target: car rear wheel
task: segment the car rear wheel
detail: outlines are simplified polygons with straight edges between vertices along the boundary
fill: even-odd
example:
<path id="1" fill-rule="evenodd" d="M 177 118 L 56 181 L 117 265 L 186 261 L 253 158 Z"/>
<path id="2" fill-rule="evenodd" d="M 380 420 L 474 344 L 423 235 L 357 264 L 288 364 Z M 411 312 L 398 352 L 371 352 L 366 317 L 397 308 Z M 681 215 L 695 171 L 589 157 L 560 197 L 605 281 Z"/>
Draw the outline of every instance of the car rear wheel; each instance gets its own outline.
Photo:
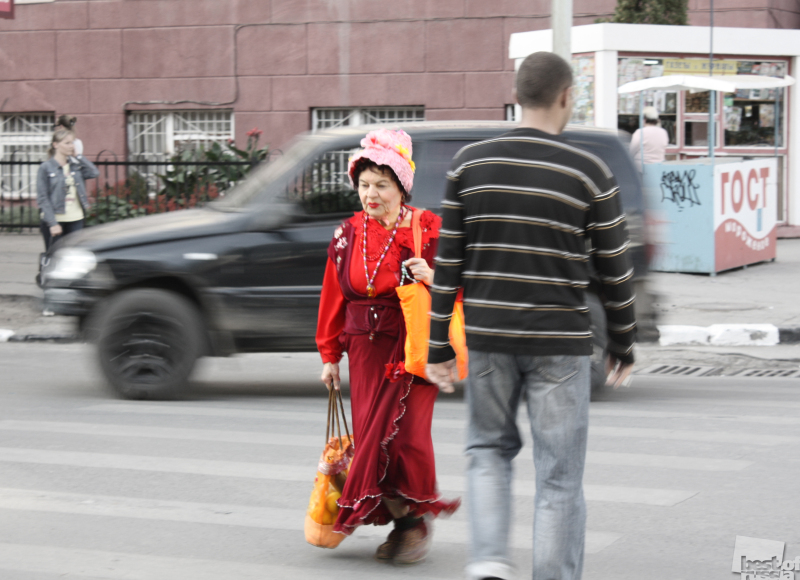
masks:
<path id="1" fill-rule="evenodd" d="M 177 397 L 184 388 L 204 345 L 202 316 L 194 304 L 182 296 L 168 291 L 152 289 L 137 289 L 123 292 L 112 298 L 100 316 L 96 329 L 97 351 L 102 371 L 117 394 L 127 399 L 165 399 Z"/>

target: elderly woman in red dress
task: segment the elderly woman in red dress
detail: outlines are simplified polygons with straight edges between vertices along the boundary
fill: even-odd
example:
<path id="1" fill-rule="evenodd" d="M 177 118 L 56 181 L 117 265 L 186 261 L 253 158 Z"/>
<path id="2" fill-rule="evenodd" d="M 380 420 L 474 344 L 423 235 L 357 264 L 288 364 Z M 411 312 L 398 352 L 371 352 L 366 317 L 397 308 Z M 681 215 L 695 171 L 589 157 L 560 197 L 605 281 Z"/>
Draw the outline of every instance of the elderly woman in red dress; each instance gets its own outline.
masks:
<path id="1" fill-rule="evenodd" d="M 329 258 L 324 278 L 316 341 L 324 363 L 321 380 L 329 387 L 339 388 L 339 362 L 344 352 L 348 354 L 355 453 L 339 503 L 340 510 L 333 530 L 350 535 L 361 524 L 384 525 L 394 521 L 394 529 L 375 554 L 378 559 L 406 565 L 423 560 L 429 548 L 432 516 L 454 512 L 460 501 L 443 501 L 437 491 L 431 429 L 433 408 L 438 389 L 427 381 L 404 371 L 405 323 L 395 288 L 401 285 L 401 263 L 417 281 L 430 285 L 433 279 L 432 263 L 436 253 L 441 218 L 428 211 L 421 212 L 422 258 L 415 258 L 411 221 L 414 208 L 408 206 L 414 175 L 411 138 L 403 131 L 381 130 L 370 132 L 361 142 L 363 149 L 350 159 L 348 171 L 353 187 L 357 188 L 363 210 L 344 222 L 335 233 L 328 252 Z"/>

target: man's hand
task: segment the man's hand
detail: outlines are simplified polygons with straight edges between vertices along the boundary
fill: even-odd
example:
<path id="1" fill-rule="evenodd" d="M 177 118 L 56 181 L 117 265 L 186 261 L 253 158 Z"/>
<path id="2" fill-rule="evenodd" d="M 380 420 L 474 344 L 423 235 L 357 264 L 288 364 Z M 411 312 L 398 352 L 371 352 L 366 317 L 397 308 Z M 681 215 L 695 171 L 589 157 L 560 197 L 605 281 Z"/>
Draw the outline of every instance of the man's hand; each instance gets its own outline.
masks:
<path id="1" fill-rule="evenodd" d="M 323 370 L 321 377 L 321 380 L 330 391 L 331 383 L 336 390 L 340 390 L 340 384 L 339 367 L 338 363 L 324 363 Z"/>
<path id="2" fill-rule="evenodd" d="M 606 386 L 613 386 L 614 390 L 621 386 L 629 387 L 634 364 L 632 363 L 624 363 L 609 353 L 606 363 Z"/>
<path id="3" fill-rule="evenodd" d="M 429 381 L 437 385 L 442 393 L 454 393 L 454 388 L 453 384 L 457 377 L 457 367 L 456 358 L 442 363 L 430 364 L 426 364 L 426 375 Z"/>
<path id="4" fill-rule="evenodd" d="M 50 233 L 52 237 L 55 237 L 61 235 L 63 231 L 61 224 L 57 224 L 53 226 L 50 226 Z"/>

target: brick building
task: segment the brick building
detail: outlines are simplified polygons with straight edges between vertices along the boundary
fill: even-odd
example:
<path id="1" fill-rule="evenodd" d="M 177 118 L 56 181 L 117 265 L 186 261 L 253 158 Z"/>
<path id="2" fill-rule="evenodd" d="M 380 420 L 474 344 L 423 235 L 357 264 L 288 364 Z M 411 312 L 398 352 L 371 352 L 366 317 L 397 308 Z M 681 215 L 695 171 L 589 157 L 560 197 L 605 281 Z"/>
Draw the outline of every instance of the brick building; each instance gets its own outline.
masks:
<path id="1" fill-rule="evenodd" d="M 507 57 L 511 33 L 549 28 L 549 0 L 16 0 L 14 19 L 0 20 L 0 155 L 16 150 L 38 155 L 46 148 L 55 114 L 69 113 L 79 116 L 78 131 L 90 156 L 109 151 L 120 157 L 136 154 L 165 155 L 187 143 L 233 138 L 242 145 L 247 131 L 258 126 L 272 147 L 279 147 L 299 132 L 341 124 L 354 124 L 377 120 L 503 119 L 512 101 L 513 61 Z M 716 0 L 715 24 L 721 26 L 800 28 L 800 8 L 794 0 Z M 574 0 L 575 24 L 587 24 L 611 15 L 616 0 Z M 708 24 L 708 0 L 689 0 L 690 24 Z"/>

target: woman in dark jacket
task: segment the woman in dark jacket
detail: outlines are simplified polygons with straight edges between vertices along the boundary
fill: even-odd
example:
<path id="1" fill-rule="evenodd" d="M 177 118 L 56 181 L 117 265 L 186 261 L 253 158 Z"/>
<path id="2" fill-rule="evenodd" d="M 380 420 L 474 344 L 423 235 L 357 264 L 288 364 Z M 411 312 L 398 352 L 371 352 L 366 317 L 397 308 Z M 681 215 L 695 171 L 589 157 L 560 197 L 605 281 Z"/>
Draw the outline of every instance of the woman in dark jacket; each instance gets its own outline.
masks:
<path id="1" fill-rule="evenodd" d="M 55 238 L 82 229 L 84 224 L 85 213 L 90 206 L 85 184 L 85 180 L 97 177 L 99 173 L 96 167 L 82 155 L 74 156 L 75 132 L 60 126 L 54 133 L 50 149 L 50 158 L 39 166 L 37 180 L 37 201 L 40 212 L 41 230 L 47 251 Z"/>

